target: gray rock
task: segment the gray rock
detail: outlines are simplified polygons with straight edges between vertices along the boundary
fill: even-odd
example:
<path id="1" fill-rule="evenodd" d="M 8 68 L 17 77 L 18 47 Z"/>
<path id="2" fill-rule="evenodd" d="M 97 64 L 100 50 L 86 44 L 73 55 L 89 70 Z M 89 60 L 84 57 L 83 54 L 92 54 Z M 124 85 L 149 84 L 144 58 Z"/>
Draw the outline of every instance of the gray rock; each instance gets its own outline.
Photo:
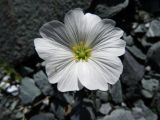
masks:
<path id="1" fill-rule="evenodd" d="M 157 111 L 157 112 L 160 116 L 160 93 L 158 92 L 154 97 L 152 102 L 153 106 Z"/>
<path id="2" fill-rule="evenodd" d="M 64 93 L 63 96 L 66 102 L 70 104 L 74 104 L 75 101 L 73 96 L 68 93 Z"/>
<path id="3" fill-rule="evenodd" d="M 128 36 L 124 35 L 123 38 L 126 42 L 127 46 L 132 46 L 134 43 L 133 37 L 130 35 Z"/>
<path id="4" fill-rule="evenodd" d="M 54 115 L 51 113 L 41 113 L 39 114 L 34 116 L 29 119 L 31 120 L 55 120 Z"/>
<path id="5" fill-rule="evenodd" d="M 28 78 L 24 78 L 21 83 L 20 89 L 20 93 L 19 97 L 20 97 L 22 103 L 25 104 L 29 104 L 33 102 L 34 102 L 34 101 L 37 97 L 41 95 L 41 91 L 38 89 L 33 80 L 34 79 Z"/>
<path id="6" fill-rule="evenodd" d="M 98 112 L 101 106 L 101 100 L 98 98 L 96 98 L 95 103 L 96 111 Z"/>
<path id="7" fill-rule="evenodd" d="M 145 69 L 144 65 L 143 65 L 136 61 L 136 60 L 126 49 L 126 52 L 124 56 L 123 63 L 123 71 L 120 78 L 121 82 L 121 84 L 122 82 L 124 86 L 125 84 L 124 90 L 125 88 L 124 96 L 125 94 L 125 99 L 132 100 L 137 98 L 141 95 L 139 91 L 140 91 L 140 87 L 139 83 L 142 79 L 144 75 Z"/>
<path id="8" fill-rule="evenodd" d="M 142 83 L 142 87 L 147 90 L 151 92 L 157 91 L 159 86 L 159 81 L 155 79 L 150 79 L 148 80 L 144 79 L 140 82 Z"/>
<path id="9" fill-rule="evenodd" d="M 146 37 L 160 37 L 160 20 L 153 20 L 150 25 L 149 29 L 146 35 L 148 36 Z"/>
<path id="10" fill-rule="evenodd" d="M 16 112 L 15 117 L 15 118 L 19 120 L 20 118 L 21 120 L 24 116 L 25 115 L 21 112 Z"/>
<path id="11" fill-rule="evenodd" d="M 96 15 L 97 13 L 100 17 L 105 18 L 111 17 L 115 15 L 121 11 L 128 6 L 129 0 L 123 0 L 122 2 L 116 5 L 109 6 L 101 4 L 97 5 L 95 12 Z"/>
<path id="12" fill-rule="evenodd" d="M 147 53 L 147 63 L 151 65 L 151 67 L 159 72 L 160 72 L 160 53 L 159 55 L 160 51 L 160 42 L 156 42 L 158 43 L 153 44 L 152 48 L 151 46 Z"/>
<path id="13" fill-rule="evenodd" d="M 134 31 L 135 34 L 142 34 L 146 33 L 147 30 L 144 24 L 142 24 L 138 25 L 138 26 Z"/>
<path id="14" fill-rule="evenodd" d="M 107 115 L 101 120 L 135 120 L 131 112 L 131 111 L 121 109 L 117 109 L 115 110 L 110 114 L 112 115 Z"/>
<path id="15" fill-rule="evenodd" d="M 105 102 L 107 102 L 109 100 L 109 96 L 108 92 L 104 91 L 101 91 L 97 90 L 96 95 L 99 99 Z"/>
<path id="16" fill-rule="evenodd" d="M 141 91 L 142 95 L 146 98 L 152 98 L 153 96 L 153 92 L 147 91 L 149 90 L 142 89 Z"/>
<path id="17" fill-rule="evenodd" d="M 127 51 L 126 50 L 126 54 L 125 52 L 123 63 L 124 67 L 123 72 L 121 76 L 121 79 L 122 83 L 123 83 L 128 86 L 132 86 L 137 85 L 137 83 L 141 80 L 142 80 L 145 70 L 145 69 L 144 65 L 142 65 L 135 60 L 131 54 Z"/>
<path id="18" fill-rule="evenodd" d="M 106 104 L 102 104 L 99 110 L 99 112 L 105 115 L 107 115 L 112 109 L 111 105 L 109 104 L 111 103 L 104 103 Z"/>
<path id="19" fill-rule="evenodd" d="M 34 72 L 35 71 L 31 68 L 26 66 L 22 66 L 19 70 L 21 75 L 24 76 L 26 76 Z"/>
<path id="20" fill-rule="evenodd" d="M 132 115 L 134 116 L 135 120 L 143 120 L 144 119 L 145 120 L 144 115 L 144 114 L 141 108 L 137 107 L 133 107 L 135 108 L 132 108 Z"/>
<path id="21" fill-rule="evenodd" d="M 7 62 L 12 63 L 12 65 L 19 64 L 24 61 L 29 60 L 26 58 L 30 58 L 35 52 L 33 44 L 33 39 L 40 36 L 39 35 L 38 30 L 43 24 L 50 21 L 54 19 L 58 20 L 62 20 L 64 16 L 65 13 L 71 9 L 79 7 L 83 9 L 84 9 L 88 8 L 91 1 L 92 0 L 82 0 L 78 1 L 72 0 L 37 0 L 39 1 L 33 0 L 17 0 L 6 2 L 6 0 L 2 0 L 0 4 L 1 11 L 0 16 L 0 22 L 4 24 L 0 24 L 0 35 L 1 33 L 0 40 L 0 60 Z"/>
<path id="22" fill-rule="evenodd" d="M 50 107 L 50 111 L 53 112 L 56 117 L 57 118 L 59 119 L 57 120 L 64 120 L 65 118 L 65 112 L 64 107 L 60 105 L 60 104 L 56 102 L 57 103 L 51 103 Z"/>
<path id="23" fill-rule="evenodd" d="M 137 107 L 142 109 L 144 116 L 145 119 L 148 120 L 158 120 L 158 116 L 154 113 L 146 106 L 145 105 L 143 101 L 141 100 L 140 100 L 136 102 L 135 105 Z"/>
<path id="24" fill-rule="evenodd" d="M 134 46 L 129 47 L 131 46 L 127 46 L 127 48 L 129 51 L 129 53 L 130 51 L 132 55 L 135 55 L 133 56 L 141 60 L 145 61 L 146 60 L 146 56 L 140 49 L 133 45 Z"/>
<path id="25" fill-rule="evenodd" d="M 13 101 L 13 102 L 10 106 L 10 110 L 13 111 L 18 104 L 19 100 L 17 100 Z"/>
<path id="26" fill-rule="evenodd" d="M 111 94 L 112 99 L 115 103 L 119 104 L 117 103 L 122 103 L 123 101 L 123 96 L 122 92 L 121 83 L 119 80 L 117 83 L 113 85 L 111 89 L 109 90 Z"/>
<path id="27" fill-rule="evenodd" d="M 43 93 L 44 95 L 48 96 L 52 96 L 54 93 L 53 89 L 51 85 L 48 81 L 48 79 L 44 72 L 42 71 L 40 71 L 35 74 L 34 75 L 34 79 L 35 83 Z"/>
<path id="28" fill-rule="evenodd" d="M 19 91 L 17 90 L 19 90 L 18 86 L 14 85 L 11 85 L 13 86 L 9 86 L 6 90 L 8 94 L 9 93 L 13 95 L 14 96 L 18 95 Z"/>
<path id="29" fill-rule="evenodd" d="M 83 106 L 79 107 L 73 115 L 72 115 L 70 120 L 95 120 L 95 115 L 92 108 L 88 107 L 81 107 Z"/>

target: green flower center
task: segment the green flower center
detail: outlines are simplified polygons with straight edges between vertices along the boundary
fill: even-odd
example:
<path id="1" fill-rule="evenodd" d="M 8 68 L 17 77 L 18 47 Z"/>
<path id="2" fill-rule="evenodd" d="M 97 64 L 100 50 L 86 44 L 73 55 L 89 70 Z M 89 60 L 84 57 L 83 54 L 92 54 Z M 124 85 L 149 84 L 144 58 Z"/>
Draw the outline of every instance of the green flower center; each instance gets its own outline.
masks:
<path id="1" fill-rule="evenodd" d="M 72 48 L 74 55 L 75 60 L 78 61 L 82 60 L 83 61 L 88 61 L 88 60 L 91 55 L 91 53 L 92 49 L 86 46 L 84 42 L 80 42 L 80 43 L 72 47 Z"/>

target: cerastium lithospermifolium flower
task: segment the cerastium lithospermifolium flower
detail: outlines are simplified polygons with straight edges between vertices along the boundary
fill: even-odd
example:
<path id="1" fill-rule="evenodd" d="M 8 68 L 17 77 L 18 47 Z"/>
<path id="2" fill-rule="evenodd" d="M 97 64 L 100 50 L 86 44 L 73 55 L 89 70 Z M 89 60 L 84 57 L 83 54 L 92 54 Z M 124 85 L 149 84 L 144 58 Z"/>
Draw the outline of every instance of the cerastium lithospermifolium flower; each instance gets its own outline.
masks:
<path id="1" fill-rule="evenodd" d="M 83 88 L 83 86 L 90 90 L 94 90 L 98 89 L 104 91 L 108 90 L 108 84 L 115 84 L 119 79 L 120 75 L 122 72 L 123 66 L 118 56 L 124 55 L 125 49 L 125 42 L 119 38 L 121 38 L 123 34 L 123 31 L 115 26 L 115 21 L 108 19 L 103 19 L 103 20 L 99 17 L 93 14 L 88 13 L 84 14 L 82 10 L 78 8 L 70 11 L 66 14 L 64 19 L 64 23 L 54 20 L 43 25 L 40 29 L 40 33 L 43 38 L 37 38 L 34 40 L 35 48 L 40 57 L 45 60 L 46 74 L 47 72 L 48 78 L 50 83 L 58 83 L 58 90 L 65 92 L 66 91 L 70 91 L 79 90 Z"/>

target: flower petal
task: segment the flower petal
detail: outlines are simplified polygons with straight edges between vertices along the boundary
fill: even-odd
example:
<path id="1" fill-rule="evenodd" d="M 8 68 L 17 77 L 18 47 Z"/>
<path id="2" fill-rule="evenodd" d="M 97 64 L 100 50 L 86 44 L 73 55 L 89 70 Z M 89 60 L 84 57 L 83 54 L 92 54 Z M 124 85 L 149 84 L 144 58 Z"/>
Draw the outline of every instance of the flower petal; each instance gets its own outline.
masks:
<path id="1" fill-rule="evenodd" d="M 94 51 L 103 51 L 110 52 L 114 55 L 116 56 L 120 56 L 120 55 L 124 54 L 125 48 L 125 42 L 119 38 L 122 37 L 123 33 L 123 31 L 119 28 L 113 27 L 115 26 L 115 22 L 111 20 L 107 19 L 105 19 L 103 20 L 98 23 L 97 24 L 92 30 L 89 34 L 88 39 L 88 43 L 86 44 L 88 44 L 92 47 Z"/>
<path id="2" fill-rule="evenodd" d="M 49 82 L 53 83 L 57 83 L 59 79 L 58 80 L 58 76 L 62 76 L 58 74 L 60 71 L 63 72 L 63 69 L 69 64 L 73 61 L 73 55 L 68 49 L 68 51 L 64 48 L 63 47 L 65 46 L 60 46 L 62 45 L 56 43 L 56 42 L 46 39 L 42 38 L 38 38 L 34 40 L 35 48 L 40 57 L 45 60 L 46 66 L 46 72 L 48 76 Z"/>
<path id="3" fill-rule="evenodd" d="M 96 63 L 91 60 L 88 60 L 88 62 L 80 62 L 76 63 L 78 64 L 78 77 L 82 85 L 83 85 L 90 90 L 96 90 L 98 89 L 104 91 L 108 90 L 108 85 L 106 81 L 105 80 L 104 74 L 106 74 L 100 69 L 99 65 L 98 67 Z"/>
<path id="4" fill-rule="evenodd" d="M 109 33 L 107 37 L 107 35 L 105 35 L 102 37 L 98 39 L 102 39 L 101 40 L 98 44 L 94 46 L 93 51 L 101 51 L 112 54 L 112 55 L 116 56 L 120 56 L 124 54 L 125 53 L 125 49 L 126 43 L 124 40 L 120 39 L 120 35 L 121 36 L 123 35 L 123 31 L 121 29 L 117 28 L 113 29 L 115 30 L 111 30 L 113 31 Z"/>
<path id="5" fill-rule="evenodd" d="M 34 42 L 35 48 L 38 54 L 42 59 L 52 61 L 54 59 L 61 59 L 72 58 L 73 56 L 71 52 L 72 51 L 67 50 L 64 46 L 53 41 L 48 39 L 42 38 L 38 38 L 34 40 Z"/>
<path id="6" fill-rule="evenodd" d="M 84 40 L 85 36 L 85 32 L 84 29 L 85 25 L 84 18 L 84 14 L 82 10 L 83 9 L 78 8 L 77 9 L 71 10 L 65 15 L 64 21 L 65 27 L 71 40 L 76 42 L 77 44 L 80 40 Z"/>
<path id="7" fill-rule="evenodd" d="M 79 90 L 83 88 L 83 87 L 79 81 L 78 79 L 77 70 L 78 67 L 76 63 L 75 62 L 74 60 L 73 62 L 68 65 L 68 66 L 64 68 L 62 72 L 58 73 L 60 74 L 58 75 L 62 77 L 59 77 L 60 79 L 58 83 L 58 90 L 63 92 L 70 91 Z"/>
<path id="8" fill-rule="evenodd" d="M 102 20 L 96 24 L 88 34 L 87 37 L 87 44 L 91 46 L 92 48 L 97 44 L 102 41 L 101 40 L 100 38 L 106 35 L 108 35 L 108 33 L 112 31 L 114 29 L 115 23 L 113 20 L 107 19 L 103 19 L 105 20 Z"/>
<path id="9" fill-rule="evenodd" d="M 64 24 L 58 21 L 54 20 L 54 21 L 49 22 L 43 25 L 40 29 L 40 33 L 43 38 L 46 38 L 56 42 L 66 47 L 70 48 L 73 43 L 74 42 L 70 40 L 65 29 L 65 28 Z"/>
<path id="10" fill-rule="evenodd" d="M 92 54 L 92 58 L 101 69 L 101 72 L 102 70 L 105 74 L 106 82 L 108 82 L 110 84 L 114 84 L 118 81 L 121 74 L 123 70 L 123 66 L 121 60 L 117 57 L 107 53 L 100 51 L 102 52 L 95 52 Z"/>
<path id="11" fill-rule="evenodd" d="M 85 28 L 86 33 L 88 33 L 94 28 L 96 24 L 100 22 L 102 19 L 98 16 L 90 13 L 86 13 L 84 16 L 86 26 L 85 24 L 86 27 Z"/>

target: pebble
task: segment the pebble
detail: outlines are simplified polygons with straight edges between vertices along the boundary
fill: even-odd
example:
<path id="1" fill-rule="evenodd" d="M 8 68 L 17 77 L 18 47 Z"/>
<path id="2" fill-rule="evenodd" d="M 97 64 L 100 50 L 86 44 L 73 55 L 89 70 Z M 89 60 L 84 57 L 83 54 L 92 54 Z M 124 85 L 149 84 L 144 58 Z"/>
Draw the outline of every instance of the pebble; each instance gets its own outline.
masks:
<path id="1" fill-rule="evenodd" d="M 22 80 L 20 87 L 20 95 L 19 96 L 21 100 L 22 104 L 28 104 L 33 103 L 36 98 L 41 95 L 41 91 L 38 89 L 33 80 L 34 79 L 28 78 L 27 77 L 23 79 Z"/>
<path id="2" fill-rule="evenodd" d="M 135 103 L 135 107 L 141 108 L 145 119 L 148 120 L 158 120 L 158 116 L 154 113 L 146 106 L 142 100 L 140 100 Z"/>
<path id="3" fill-rule="evenodd" d="M 146 34 L 147 37 L 153 37 L 151 38 L 156 37 L 160 37 L 160 20 L 153 20 L 150 25 L 148 32 Z"/>
<path id="4" fill-rule="evenodd" d="M 43 71 L 40 71 L 35 74 L 34 75 L 34 79 L 35 83 L 43 93 L 44 95 L 49 96 L 53 96 L 54 92 L 52 87 L 50 83 L 48 82 L 48 78 L 47 77 Z"/>
<path id="5" fill-rule="evenodd" d="M 123 97 L 121 84 L 120 79 L 116 84 L 115 83 L 109 91 L 111 95 L 113 101 L 117 104 L 124 102 L 123 101 Z"/>
<path id="6" fill-rule="evenodd" d="M 135 119 L 134 118 L 131 112 L 132 111 L 122 109 L 118 109 L 114 110 L 111 114 L 112 115 L 107 115 L 102 119 L 100 120 L 137 120 Z"/>
<path id="7" fill-rule="evenodd" d="M 54 115 L 51 113 L 41 113 L 39 114 L 34 116 L 29 119 L 31 120 L 55 120 Z"/>
<path id="8" fill-rule="evenodd" d="M 107 102 L 109 99 L 109 93 L 106 91 L 101 91 L 97 90 L 96 95 L 101 101 Z"/>
<path id="9" fill-rule="evenodd" d="M 99 112 L 105 115 L 109 114 L 109 113 L 112 109 L 112 108 L 110 104 L 111 103 L 104 103 L 106 104 L 102 104 L 99 110 Z"/>

